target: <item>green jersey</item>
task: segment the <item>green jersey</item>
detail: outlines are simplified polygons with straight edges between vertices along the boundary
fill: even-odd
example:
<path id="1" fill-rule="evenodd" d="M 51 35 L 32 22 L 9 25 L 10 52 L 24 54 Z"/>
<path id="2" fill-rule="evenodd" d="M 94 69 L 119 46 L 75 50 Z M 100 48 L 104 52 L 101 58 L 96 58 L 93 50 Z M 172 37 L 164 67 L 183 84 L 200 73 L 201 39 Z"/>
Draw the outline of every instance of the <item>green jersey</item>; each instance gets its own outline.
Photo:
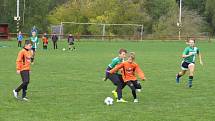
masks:
<path id="1" fill-rule="evenodd" d="M 32 48 L 37 48 L 37 44 L 39 44 L 39 40 L 38 37 L 30 37 L 30 39 L 32 43 Z"/>
<path id="2" fill-rule="evenodd" d="M 183 52 L 183 55 L 189 55 L 190 52 L 192 52 L 192 55 L 183 59 L 183 61 L 190 63 L 194 63 L 196 58 L 196 54 L 199 54 L 199 49 L 197 47 L 193 47 L 193 48 L 189 46 L 190 47 L 186 47 Z"/>
<path id="3" fill-rule="evenodd" d="M 117 64 L 121 63 L 123 60 L 122 58 L 117 57 L 111 60 L 113 61 L 108 65 L 110 68 L 114 68 Z"/>

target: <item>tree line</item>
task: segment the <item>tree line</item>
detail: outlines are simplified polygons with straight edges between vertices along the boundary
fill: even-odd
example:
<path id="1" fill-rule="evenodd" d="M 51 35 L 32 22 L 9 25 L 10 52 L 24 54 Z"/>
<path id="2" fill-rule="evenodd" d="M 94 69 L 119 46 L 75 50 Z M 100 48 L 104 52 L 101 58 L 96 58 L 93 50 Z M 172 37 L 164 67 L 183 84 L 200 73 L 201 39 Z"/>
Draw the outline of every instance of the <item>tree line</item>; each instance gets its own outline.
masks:
<path id="1" fill-rule="evenodd" d="M 24 0 L 20 0 L 21 31 L 29 32 L 33 25 L 37 26 L 40 32 L 50 31 L 50 26 L 59 24 L 62 21 L 69 21 L 85 23 L 85 22 L 100 23 L 107 23 L 144 24 L 144 34 L 163 35 L 177 35 L 178 31 L 177 22 L 178 22 L 179 6 L 179 0 L 25 0 L 25 6 L 24 4 Z M 215 32 L 215 0 L 182 0 L 182 27 L 181 25 L 182 34 L 186 35 L 190 35 L 205 32 L 210 32 L 213 36 Z M 0 0 L 0 23 L 9 23 L 10 31 L 12 32 L 16 32 L 16 21 L 13 20 L 13 17 L 16 16 L 16 1 Z M 75 31 L 79 31 L 83 34 L 92 34 L 97 32 L 98 28 L 91 26 L 84 26 L 82 27 L 77 27 L 78 30 L 72 30 Z M 112 30 L 112 34 L 117 33 L 113 28 Z M 67 30 L 70 31 L 70 27 L 68 24 Z M 123 29 L 124 33 L 129 29 Z"/>

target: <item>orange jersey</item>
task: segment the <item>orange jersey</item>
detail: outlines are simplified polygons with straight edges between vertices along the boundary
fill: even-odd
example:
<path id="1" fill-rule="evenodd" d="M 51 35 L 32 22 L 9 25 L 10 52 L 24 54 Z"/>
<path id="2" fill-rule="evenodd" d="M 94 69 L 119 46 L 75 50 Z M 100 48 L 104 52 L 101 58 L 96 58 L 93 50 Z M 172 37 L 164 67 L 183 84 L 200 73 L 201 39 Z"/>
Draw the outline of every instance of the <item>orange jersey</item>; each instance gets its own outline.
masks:
<path id="1" fill-rule="evenodd" d="M 43 37 L 42 40 L 44 44 L 48 44 L 48 38 L 47 37 Z"/>
<path id="2" fill-rule="evenodd" d="M 26 70 L 30 70 L 30 66 L 32 54 L 31 50 L 22 49 L 18 54 L 18 56 L 16 62 L 16 69 L 20 71 Z"/>
<path id="3" fill-rule="evenodd" d="M 145 78 L 144 75 L 143 71 L 139 68 L 138 64 L 134 63 L 135 62 L 130 63 L 126 61 L 124 62 L 123 62 L 119 64 L 114 68 L 111 70 L 110 71 L 111 75 L 112 74 L 119 70 L 119 69 L 123 69 L 122 74 L 122 75 L 124 82 L 130 81 L 134 81 L 138 79 L 137 78 L 135 74 L 136 72 L 140 78 L 143 79 Z"/>

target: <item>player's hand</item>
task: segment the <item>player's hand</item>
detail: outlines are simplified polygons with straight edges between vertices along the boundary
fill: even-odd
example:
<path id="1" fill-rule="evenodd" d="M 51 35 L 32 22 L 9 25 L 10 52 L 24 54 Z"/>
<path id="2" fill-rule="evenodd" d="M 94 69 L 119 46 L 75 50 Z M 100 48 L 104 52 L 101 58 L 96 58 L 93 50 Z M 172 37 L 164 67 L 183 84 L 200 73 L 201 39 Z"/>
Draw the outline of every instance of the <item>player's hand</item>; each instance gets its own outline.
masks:
<path id="1" fill-rule="evenodd" d="M 104 81 L 105 81 L 108 79 L 106 78 L 101 79 Z"/>
<path id="2" fill-rule="evenodd" d="M 147 79 L 145 76 L 143 80 L 142 78 L 142 81 L 146 81 Z"/>
<path id="3" fill-rule="evenodd" d="M 200 63 L 203 67 L 203 62 L 201 61 L 200 62 Z"/>
<path id="4" fill-rule="evenodd" d="M 195 52 L 189 52 L 189 56 L 195 55 L 197 53 Z"/>
<path id="5" fill-rule="evenodd" d="M 20 70 L 17 70 L 16 73 L 19 74 L 20 74 Z"/>

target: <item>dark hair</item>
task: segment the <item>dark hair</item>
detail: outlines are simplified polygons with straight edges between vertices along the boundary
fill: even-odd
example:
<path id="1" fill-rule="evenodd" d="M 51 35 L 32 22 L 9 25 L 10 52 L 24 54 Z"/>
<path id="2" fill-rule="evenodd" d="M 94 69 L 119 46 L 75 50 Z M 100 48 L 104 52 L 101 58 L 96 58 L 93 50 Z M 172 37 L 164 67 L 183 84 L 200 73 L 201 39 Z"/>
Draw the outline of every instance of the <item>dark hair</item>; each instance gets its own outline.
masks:
<path id="1" fill-rule="evenodd" d="M 195 44 L 196 40 L 195 38 L 188 38 L 187 41 L 188 42 L 191 40 L 195 41 L 194 42 Z"/>
<path id="2" fill-rule="evenodd" d="M 127 50 L 121 48 L 119 51 L 119 55 L 120 54 L 123 52 L 127 53 Z"/>
<path id="3" fill-rule="evenodd" d="M 29 40 L 25 40 L 25 45 L 31 44 L 33 43 Z"/>

